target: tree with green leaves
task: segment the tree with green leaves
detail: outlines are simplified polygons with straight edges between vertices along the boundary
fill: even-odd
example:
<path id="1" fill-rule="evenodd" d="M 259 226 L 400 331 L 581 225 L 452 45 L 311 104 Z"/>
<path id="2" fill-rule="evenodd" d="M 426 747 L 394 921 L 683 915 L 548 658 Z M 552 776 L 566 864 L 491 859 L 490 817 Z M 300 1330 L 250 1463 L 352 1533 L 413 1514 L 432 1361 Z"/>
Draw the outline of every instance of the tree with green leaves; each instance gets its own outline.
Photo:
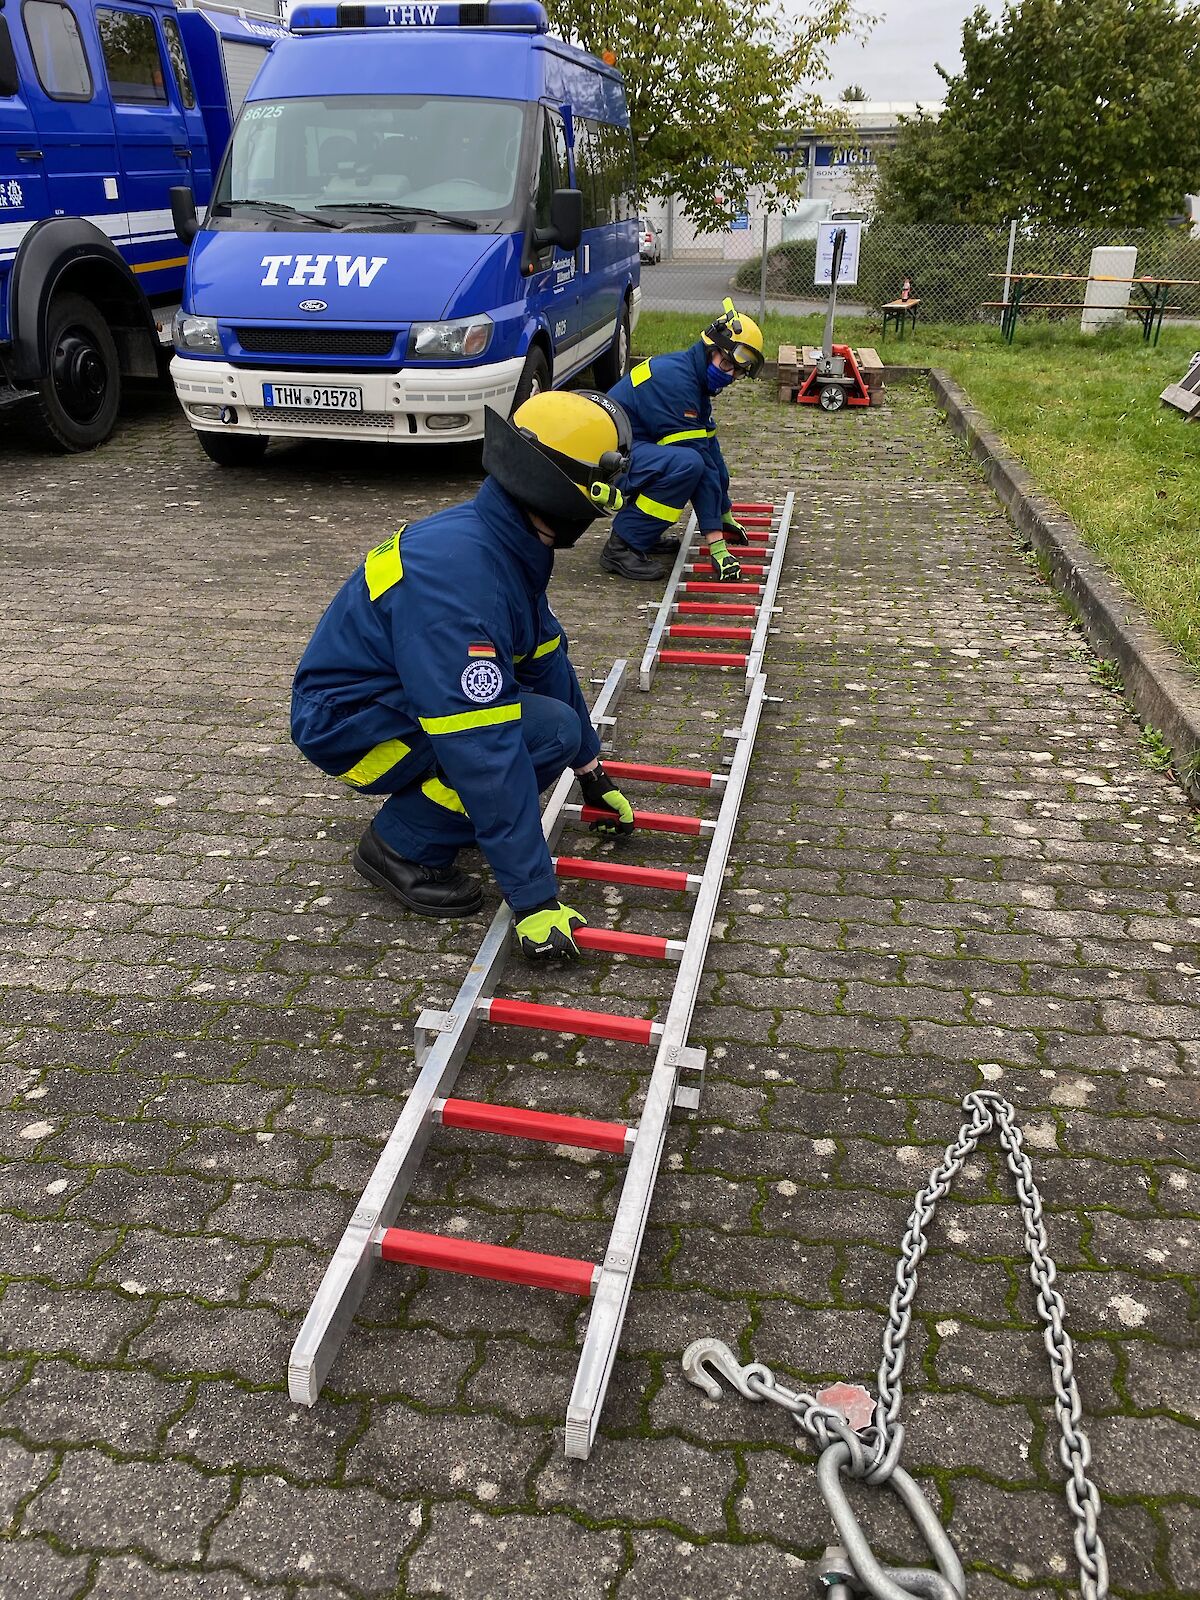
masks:
<path id="1" fill-rule="evenodd" d="M 806 175 L 780 147 L 782 134 L 799 123 L 816 124 L 823 114 L 813 84 L 827 73 L 827 48 L 860 26 L 854 0 L 810 0 L 802 15 L 790 16 L 771 0 L 564 0 L 546 0 L 554 32 L 594 53 L 611 50 L 624 77 L 632 128 L 638 152 L 638 182 L 643 195 L 679 195 L 688 216 L 700 227 L 724 228 L 732 214 L 746 209 L 748 190 L 764 185 L 784 198 L 801 195 Z"/>
<path id="2" fill-rule="evenodd" d="M 955 76 L 938 67 L 947 87 L 941 118 L 922 115 L 904 122 L 894 148 L 879 155 L 874 210 L 890 220 L 998 223 L 1013 217 L 1068 226 L 1100 225 L 1153 226 L 1180 212 L 1184 194 L 1197 189 L 1200 169 L 1200 5 L 1182 0 L 1018 0 L 994 20 L 978 8 L 963 27 L 963 70 Z"/>
<path id="3" fill-rule="evenodd" d="M 867 92 L 862 86 L 856 83 L 847 84 L 842 90 L 840 98 L 843 103 L 862 103 L 868 100 Z"/>

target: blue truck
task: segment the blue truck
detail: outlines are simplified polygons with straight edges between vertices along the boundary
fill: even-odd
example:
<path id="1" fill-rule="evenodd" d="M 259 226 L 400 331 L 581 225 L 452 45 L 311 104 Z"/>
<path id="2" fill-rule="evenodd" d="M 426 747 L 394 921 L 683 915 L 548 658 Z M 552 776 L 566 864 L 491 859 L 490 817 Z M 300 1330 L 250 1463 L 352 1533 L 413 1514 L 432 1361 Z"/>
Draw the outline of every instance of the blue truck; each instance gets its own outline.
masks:
<path id="1" fill-rule="evenodd" d="M 347 4 L 301 0 L 249 92 L 201 222 L 195 197 L 182 184 L 173 195 L 177 225 L 191 252 L 171 368 L 179 400 L 207 455 L 222 466 L 253 466 L 274 438 L 325 438 L 406 444 L 479 439 L 486 406 L 507 414 L 527 396 L 593 367 L 597 385 L 609 387 L 626 372 L 641 294 L 634 150 L 621 75 L 614 66 L 548 35 L 546 12 L 533 0 Z"/>
<path id="2" fill-rule="evenodd" d="M 173 313 L 180 300 L 187 258 L 173 227 L 169 190 L 183 183 L 206 199 L 246 89 L 271 46 L 286 31 L 277 20 L 218 5 L 181 9 L 165 0 L 0 0 L 0 409 L 18 406 L 42 442 L 59 451 L 83 451 L 106 440 L 116 423 L 123 381 L 165 377 Z"/>

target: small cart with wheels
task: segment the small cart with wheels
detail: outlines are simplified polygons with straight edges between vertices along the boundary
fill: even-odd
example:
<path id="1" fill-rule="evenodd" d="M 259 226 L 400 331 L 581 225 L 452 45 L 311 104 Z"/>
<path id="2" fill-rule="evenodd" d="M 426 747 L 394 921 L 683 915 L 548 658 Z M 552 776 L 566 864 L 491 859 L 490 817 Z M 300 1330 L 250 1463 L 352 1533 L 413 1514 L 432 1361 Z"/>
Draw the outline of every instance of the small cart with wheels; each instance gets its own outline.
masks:
<path id="1" fill-rule="evenodd" d="M 870 406 L 870 392 L 852 347 L 833 343 L 833 325 L 836 307 L 837 288 L 847 241 L 847 225 L 840 225 L 832 230 L 832 254 L 830 264 L 830 290 L 821 351 L 795 397 L 796 403 L 818 405 L 827 412 L 838 412 L 845 406 Z"/>

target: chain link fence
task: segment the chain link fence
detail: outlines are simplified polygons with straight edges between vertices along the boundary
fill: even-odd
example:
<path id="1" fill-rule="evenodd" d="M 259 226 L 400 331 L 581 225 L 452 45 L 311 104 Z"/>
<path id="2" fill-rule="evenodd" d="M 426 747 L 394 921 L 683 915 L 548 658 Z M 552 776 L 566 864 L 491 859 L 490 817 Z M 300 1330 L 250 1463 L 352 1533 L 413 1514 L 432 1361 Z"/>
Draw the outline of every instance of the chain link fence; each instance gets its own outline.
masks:
<path id="1" fill-rule="evenodd" d="M 1088 275 L 1093 249 L 1109 245 L 1136 248 L 1136 263 L 1130 274 L 1185 280 L 1169 297 L 1180 318 L 1200 320 L 1200 241 L 1184 229 L 1072 229 L 1019 224 L 993 227 L 946 224 L 899 224 L 878 220 L 863 223 L 857 285 L 838 288 L 838 313 L 869 316 L 900 295 L 906 278 L 924 321 L 944 323 L 998 322 L 1000 313 L 988 303 L 1004 300 L 1007 272 Z M 669 227 L 651 213 L 646 219 L 654 233 L 655 247 L 643 249 L 643 309 L 703 313 L 718 309 L 724 295 L 733 293 L 742 309 L 799 315 L 825 311 L 827 290 L 814 286 L 816 240 L 810 223 L 804 229 L 809 237 L 790 237 L 797 226 L 778 216 L 746 217 L 725 233 L 699 235 L 672 216 Z M 1083 298 L 1084 284 L 1042 284 L 1029 300 L 1079 303 Z M 1030 313 L 1079 325 L 1080 311 Z M 1130 285 L 1130 304 L 1141 304 L 1140 290 Z M 765 245 L 766 273 L 761 272 Z"/>

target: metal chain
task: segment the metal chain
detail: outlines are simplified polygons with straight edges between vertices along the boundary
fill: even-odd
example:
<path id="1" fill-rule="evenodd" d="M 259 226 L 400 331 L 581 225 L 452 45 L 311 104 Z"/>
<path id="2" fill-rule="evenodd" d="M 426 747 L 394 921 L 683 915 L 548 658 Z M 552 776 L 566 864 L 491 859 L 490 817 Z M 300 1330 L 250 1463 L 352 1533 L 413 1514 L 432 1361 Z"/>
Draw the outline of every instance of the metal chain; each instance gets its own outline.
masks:
<path id="1" fill-rule="evenodd" d="M 762 1362 L 745 1367 L 719 1359 L 728 1348 L 713 1340 L 696 1341 L 684 1358 L 689 1377 L 714 1390 L 699 1372 L 706 1360 L 731 1379 L 744 1396 L 782 1406 L 823 1451 L 835 1439 L 846 1443 L 851 1455 L 845 1472 L 873 1484 L 884 1484 L 896 1469 L 905 1433 L 898 1419 L 903 1397 L 902 1380 L 920 1264 L 929 1246 L 929 1229 L 939 1205 L 986 1133 L 996 1132 L 1015 1182 L 1039 1316 L 1044 1324 L 1043 1340 L 1049 1359 L 1061 1436 L 1058 1454 L 1068 1475 L 1064 1493 L 1075 1523 L 1074 1543 L 1084 1600 L 1104 1600 L 1109 1587 L 1106 1555 L 1098 1530 L 1100 1496 L 1086 1473 L 1091 1461 L 1091 1445 L 1081 1425 L 1082 1409 L 1074 1373 L 1073 1346 L 1064 1324 L 1065 1304 L 1055 1284 L 1056 1267 L 1049 1253 L 1040 1195 L 1012 1105 L 992 1090 L 969 1093 L 961 1103 L 969 1115 L 924 1189 L 917 1193 L 904 1236 L 884 1331 L 874 1422 L 856 1434 L 839 1413 L 822 1404 L 815 1396 L 786 1388 Z"/>

